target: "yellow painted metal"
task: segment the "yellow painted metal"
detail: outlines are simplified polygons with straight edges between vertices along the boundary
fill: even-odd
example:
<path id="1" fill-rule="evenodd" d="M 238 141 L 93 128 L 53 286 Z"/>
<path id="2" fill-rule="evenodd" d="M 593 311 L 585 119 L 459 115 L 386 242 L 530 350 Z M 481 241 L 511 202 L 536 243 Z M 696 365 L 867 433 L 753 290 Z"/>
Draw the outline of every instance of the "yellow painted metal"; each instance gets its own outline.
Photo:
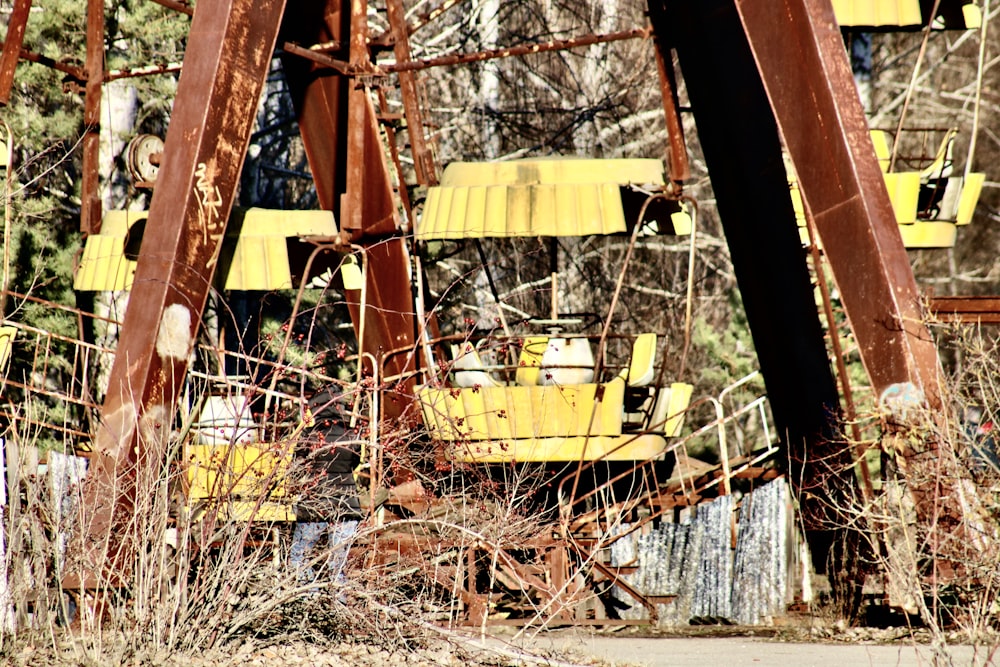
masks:
<path id="1" fill-rule="evenodd" d="M 671 222 L 673 226 L 674 234 L 678 236 L 687 236 L 691 235 L 693 227 L 693 221 L 691 216 L 682 204 L 682 210 L 675 212 L 671 214 Z"/>
<path id="2" fill-rule="evenodd" d="M 650 185 L 664 184 L 664 167 L 661 161 L 654 159 L 595 159 L 573 158 L 533 158 L 502 162 L 459 162 L 450 164 L 443 172 L 440 184 L 447 187 L 460 187 L 500 185 L 522 186 L 527 185 L 564 185 L 604 183 Z"/>
<path id="3" fill-rule="evenodd" d="M 900 225 L 917 221 L 917 212 L 921 183 L 920 174 L 916 172 L 890 172 L 883 175 L 897 221 Z"/>
<path id="4" fill-rule="evenodd" d="M 332 213 L 328 211 L 282 211 L 255 208 L 233 214 L 239 222 L 231 224 L 219 263 L 226 272 L 224 288 L 230 290 L 258 290 L 291 289 L 292 284 L 287 249 L 287 239 L 306 236 L 333 236 L 338 232 Z M 118 291 L 130 289 L 134 277 L 136 262 L 125 258 L 124 251 L 126 238 L 131 227 L 148 216 L 146 212 L 110 211 L 104 215 L 101 233 L 88 237 L 74 283 L 74 289 L 82 291 Z"/>
<path id="5" fill-rule="evenodd" d="M 982 13 L 980 7 L 974 2 L 970 2 L 963 5 L 962 9 L 964 22 L 967 29 L 979 29 L 982 25 Z"/>
<path id="6" fill-rule="evenodd" d="M 886 174 L 889 170 L 891 162 L 890 136 L 885 130 L 870 130 L 870 134 L 879 164 L 882 172 Z"/>
<path id="7" fill-rule="evenodd" d="M 0 326 L 0 376 L 4 372 L 12 351 L 17 328 L 12 326 Z"/>
<path id="8" fill-rule="evenodd" d="M 226 518 L 241 520 L 270 521 L 292 521 L 295 517 L 286 482 L 286 476 L 291 460 L 292 444 L 279 443 L 275 446 L 260 444 L 192 444 L 185 447 L 184 456 L 187 474 L 189 507 L 215 503 Z"/>
<path id="9" fill-rule="evenodd" d="M 956 224 L 961 225 L 965 225 L 970 223 L 973 214 L 985 181 L 985 173 L 971 172 L 961 185 L 961 192 L 957 209 L 956 220 Z"/>
<path id="10" fill-rule="evenodd" d="M 578 435 L 620 435 L 622 430 L 622 410 L 625 382 L 622 377 L 602 385 L 603 395 L 597 399 L 597 384 L 570 385 L 508 386 L 464 388 L 442 388 L 424 387 L 419 394 L 426 421 L 433 437 L 445 440 L 500 440 L 573 436 Z"/>
<path id="11" fill-rule="evenodd" d="M 645 333 L 637 336 L 633 343 L 631 358 L 627 373 L 627 381 L 629 386 L 633 387 L 646 386 L 653 380 L 655 368 L 654 364 L 657 338 L 655 333 Z"/>
<path id="12" fill-rule="evenodd" d="M 517 384 L 524 386 L 531 386 L 539 384 L 539 377 L 542 358 L 548 346 L 548 336 L 527 336 L 522 345 L 515 377 Z"/>
<path id="13" fill-rule="evenodd" d="M 969 225 L 985 181 L 985 173 L 972 172 L 966 177 L 944 177 L 953 169 L 951 151 L 956 131 L 948 130 L 931 164 L 920 171 L 889 172 L 890 154 L 890 140 L 887 132 L 872 129 L 871 136 L 905 247 L 910 248 L 940 248 L 953 247 L 956 240 L 955 225 Z M 790 166 L 786 165 L 789 175 L 790 193 L 802 243 L 809 243 L 804 207 L 798 186 Z M 930 212 L 934 217 L 927 219 L 928 212 L 918 211 L 922 191 L 925 196 L 933 189 L 940 189 L 935 195 L 935 208 Z"/>
<path id="14" fill-rule="evenodd" d="M 103 217 L 101 233 L 89 236 L 86 241 L 78 269 L 74 281 L 74 289 L 81 291 L 118 291 L 130 289 L 136 268 L 136 262 L 126 259 L 124 252 L 126 239 L 129 230 L 133 225 L 147 217 L 148 213 L 144 211 L 108 211 Z"/>
<path id="15" fill-rule="evenodd" d="M 667 442 L 663 437 L 653 434 L 606 436 L 579 436 L 556 438 L 536 438 L 524 440 L 457 442 L 451 444 L 448 451 L 453 460 L 465 463 L 556 462 L 575 462 L 580 460 L 581 452 L 585 452 L 584 460 L 602 459 L 609 461 L 638 461 L 658 458 L 664 451 Z"/>
<path id="16" fill-rule="evenodd" d="M 292 289 L 292 283 L 287 248 L 287 239 L 308 236 L 335 236 L 338 231 L 331 211 L 279 210 L 252 208 L 242 212 L 242 226 L 227 233 L 227 243 L 235 243 L 224 284 L 225 290 L 265 291 L 279 289 Z"/>
<path id="17" fill-rule="evenodd" d="M 664 421 L 663 432 L 668 437 L 679 437 L 684 422 L 685 412 L 690 403 L 694 387 L 689 383 L 672 383 L 668 388 L 661 389 L 657 400 L 657 404 L 652 419 L 652 426 L 655 428 L 659 422 Z"/>
<path id="18" fill-rule="evenodd" d="M 592 160 L 588 159 L 534 159 L 497 163 L 453 163 L 444 170 L 440 185 L 429 189 L 423 213 L 417 225 L 416 234 L 419 240 L 496 237 L 603 235 L 624 232 L 626 227 L 620 187 L 630 184 L 659 188 L 664 184 L 663 165 L 659 160 L 639 159 Z M 676 233 L 690 233 L 690 221 L 673 220 Z"/>
<path id="19" fill-rule="evenodd" d="M 620 376 L 600 387 L 596 384 L 528 386 L 517 385 L 467 388 L 446 388 L 422 387 L 418 391 L 425 423 L 432 438 L 448 444 L 456 460 L 471 462 L 540 461 L 572 461 L 605 457 L 609 460 L 635 460 L 653 457 L 662 452 L 666 437 L 673 437 L 679 434 L 693 387 L 685 383 L 676 383 L 659 391 L 654 415 L 659 415 L 658 422 L 665 422 L 664 433 L 628 434 L 622 431 L 624 397 L 626 380 Z"/>
<path id="20" fill-rule="evenodd" d="M 833 0 L 832 2 L 838 23 L 842 26 L 882 27 L 887 26 L 918 26 L 922 24 L 922 19 L 919 0 Z"/>
<path id="21" fill-rule="evenodd" d="M 954 222 L 926 221 L 920 221 L 910 224 L 900 224 L 899 229 L 905 247 L 914 249 L 923 248 L 946 248 L 955 246 L 957 234 L 957 228 Z"/>

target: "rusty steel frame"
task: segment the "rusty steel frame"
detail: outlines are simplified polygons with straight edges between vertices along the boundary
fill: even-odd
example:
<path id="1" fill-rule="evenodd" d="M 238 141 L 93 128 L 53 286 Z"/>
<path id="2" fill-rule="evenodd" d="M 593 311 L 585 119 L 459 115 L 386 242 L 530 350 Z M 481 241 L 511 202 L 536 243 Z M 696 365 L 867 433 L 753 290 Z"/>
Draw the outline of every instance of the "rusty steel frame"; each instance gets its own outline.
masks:
<path id="1" fill-rule="evenodd" d="M 973 324 L 1000 324 L 1000 296 L 934 296 L 929 299 L 929 308 L 935 319 L 939 322 Z"/>
<path id="2" fill-rule="evenodd" d="M 103 0 L 87 0 L 86 15 L 86 77 L 84 100 L 84 134 L 82 140 L 82 151 L 83 167 L 81 179 L 81 204 L 80 231 L 85 234 L 99 233 L 102 219 L 102 202 L 99 191 L 100 177 L 99 151 L 100 147 L 100 115 L 102 88 L 105 73 L 104 64 L 104 21 L 105 17 Z"/>
<path id="3" fill-rule="evenodd" d="M 410 143 L 417 183 L 421 185 L 432 186 L 438 184 L 433 157 L 427 145 L 415 74 L 411 71 L 399 71 L 398 76 L 400 91 L 404 107 L 407 133 Z M 401 0 L 387 0 L 387 16 L 393 38 L 393 48 L 397 63 L 412 62 L 405 19 L 405 11 Z"/>
<path id="4" fill-rule="evenodd" d="M 363 306 L 361 290 L 344 291 L 356 332 L 364 338 L 359 341 L 360 352 L 377 358 L 388 350 L 415 346 L 417 326 L 412 300 L 409 255 L 403 238 L 387 161 L 382 149 L 377 113 L 372 102 L 367 77 L 354 75 L 374 71 L 370 56 L 364 3 L 357 3 L 352 15 L 352 5 L 344 0 L 314 0 L 297 8 L 298 14 L 287 13 L 281 35 L 285 50 L 283 62 L 321 208 L 333 211 L 341 229 L 341 243 L 345 249 L 352 243 L 364 248 L 366 266 L 378 267 L 365 273 L 366 288 Z M 389 418 L 399 416 L 409 403 L 407 392 L 412 380 L 391 400 L 383 401 Z M 323 50 L 300 46 L 304 44 L 349 46 L 349 63 L 329 58 Z M 388 371 L 392 375 L 412 375 L 413 363 L 400 356 Z M 323 59 L 335 60 L 337 68 L 323 69 Z"/>
<path id="5" fill-rule="evenodd" d="M 667 153 L 668 159 L 668 176 L 677 188 L 685 181 L 691 177 L 687 150 L 678 100 L 676 76 L 672 62 L 666 63 L 665 55 L 669 55 L 671 50 L 666 46 L 658 43 L 654 49 L 660 83 L 662 101 L 667 131 L 668 147 Z"/>
<path id="6" fill-rule="evenodd" d="M 106 72 L 104 78 L 105 83 L 117 80 L 131 78 L 136 78 L 166 74 L 182 71 L 182 63 L 169 63 L 164 65 L 141 67 L 125 68 Z"/>
<path id="7" fill-rule="evenodd" d="M 931 410 L 941 407 L 940 371 L 936 347 L 924 323 L 921 300 L 869 134 L 869 129 L 830 0 L 786 0 L 764 3 L 736 0 L 736 5 L 786 147 L 796 171 L 804 201 L 812 213 L 831 271 L 844 299 L 844 307 L 858 343 L 862 360 L 877 395 L 894 385 L 911 383 L 922 391 Z M 824 150 L 816 150 L 821 139 Z"/>
<path id="8" fill-rule="evenodd" d="M 504 58 L 561 50 L 631 39 L 645 39 L 650 37 L 652 30 L 647 27 L 614 32 L 605 34 L 591 34 L 573 38 L 534 43 L 470 53 L 452 54 L 438 57 L 405 62 L 400 62 L 380 67 L 380 71 L 388 73 L 414 71 L 441 66 L 451 66 Z"/>
<path id="9" fill-rule="evenodd" d="M 174 112 L 165 143 L 161 175 L 154 193 L 130 298 L 93 448 L 85 489 L 85 549 L 96 549 L 81 571 L 70 575 L 68 582 L 90 586 L 106 566 L 115 578 L 127 573 L 126 551 L 131 545 L 128 522 L 138 494 L 148 493 L 164 460 L 176 402 L 208 294 L 276 38 L 285 0 L 261 0 L 255 3 L 221 0 L 201 5 L 192 23 L 186 56 L 187 66 L 179 82 Z M 102 545 L 111 540 L 110 553 L 102 553 Z"/>
<path id="10" fill-rule="evenodd" d="M 155 3 L 165 7 L 189 16 L 194 16 L 194 7 L 186 2 L 175 0 L 151 0 Z"/>
<path id="11" fill-rule="evenodd" d="M 8 105 L 13 84 L 15 69 L 20 56 L 28 18 L 33 0 L 15 0 L 7 25 L 7 31 L 3 45 L 2 55 L 0 55 L 0 105 Z"/>
<path id="12" fill-rule="evenodd" d="M 322 207 L 336 212 L 342 230 L 341 245 L 361 244 L 369 267 L 363 311 L 359 292 L 347 292 L 357 330 L 366 319 L 360 352 L 375 354 L 416 345 L 417 325 L 411 291 L 411 264 L 371 92 L 373 77 L 397 73 L 418 184 L 435 184 L 434 160 L 426 141 L 414 72 L 431 67 L 456 65 L 652 36 L 647 28 L 412 61 L 407 35 L 458 2 L 448 0 L 417 24 L 406 26 L 402 0 L 387 0 L 394 64 L 379 68 L 373 62 L 365 3 L 358 0 L 308 0 L 286 15 L 283 0 L 244 3 L 234 0 L 199 3 L 197 13 L 186 1 L 153 0 L 159 4 L 194 17 L 158 186 L 155 191 L 132 293 L 94 447 L 84 499 L 89 543 L 100 543 L 127 513 L 163 460 L 177 396 L 207 297 L 274 44 L 287 38 L 285 52 L 308 60 L 295 66 L 285 57 L 306 150 Z M 828 0 L 784 0 L 776 4 L 734 0 L 783 136 L 862 351 L 863 360 L 877 392 L 907 382 L 920 388 L 932 409 L 941 405 L 937 353 L 923 319 L 915 282 L 901 241 Z M 104 1 L 87 0 L 87 60 L 84 69 L 55 62 L 21 48 L 31 0 L 16 0 L 0 60 L 0 105 L 8 101 L 18 58 L 50 65 L 85 85 L 81 230 L 98 232 L 101 218 L 97 157 L 99 143 L 101 84 L 114 79 L 177 70 L 175 65 L 110 73 L 103 70 Z M 690 177 L 672 67 L 663 44 L 656 51 L 669 139 L 671 181 L 680 182 Z M 413 376 L 416 353 L 384 371 L 388 376 Z M 394 388 L 402 400 L 385 414 L 393 417 L 404 410 L 411 387 Z M 103 566 L 92 561 L 75 581 L 90 582 Z M 112 549 L 112 567 L 123 565 L 115 550 L 129 545 L 127 534 Z M 349 44 L 349 62 L 325 54 Z M 813 151 L 816 136 L 824 136 L 826 152 Z M 302 26 L 311 11 L 323 20 Z M 951 313 L 973 307 L 953 302 Z M 320 44 L 325 48 L 303 48 L 296 42 Z"/>
<path id="13" fill-rule="evenodd" d="M 941 479 L 942 436 L 949 422 L 948 408 L 942 396 L 941 369 L 936 347 L 927 326 L 921 299 L 874 150 L 843 41 L 829 0 L 783 0 L 771 3 L 734 0 L 783 140 L 795 169 L 805 206 L 810 211 L 870 381 L 888 415 L 883 446 L 897 450 L 899 466 L 913 498 L 918 524 L 932 561 L 931 579 L 947 581 L 960 571 L 966 558 L 974 558 L 983 545 L 978 538 L 986 512 L 978 498 L 965 492 L 963 479 Z M 815 150 L 816 138 L 823 138 L 823 150 Z M 890 402 L 886 397 L 905 396 L 901 403 Z"/>

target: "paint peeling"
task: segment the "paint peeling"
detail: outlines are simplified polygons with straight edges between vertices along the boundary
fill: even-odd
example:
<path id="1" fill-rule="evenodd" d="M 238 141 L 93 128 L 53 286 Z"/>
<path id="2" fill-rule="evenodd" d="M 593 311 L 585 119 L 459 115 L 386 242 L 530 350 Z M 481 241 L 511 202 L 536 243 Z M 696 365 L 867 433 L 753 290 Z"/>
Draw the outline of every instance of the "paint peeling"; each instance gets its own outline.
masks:
<path id="1" fill-rule="evenodd" d="M 122 404 L 112 412 L 104 417 L 101 426 L 96 433 L 95 450 L 115 460 L 121 459 L 124 452 L 123 445 L 132 438 L 135 426 L 136 412 L 135 407 L 130 401 Z"/>
<path id="2" fill-rule="evenodd" d="M 143 413 L 139 426 L 140 437 L 147 446 L 147 451 L 151 450 L 162 454 L 170 431 L 171 424 L 168 411 L 163 404 L 150 405 Z"/>
<path id="3" fill-rule="evenodd" d="M 191 324 L 192 320 L 190 310 L 181 304 L 172 304 L 165 309 L 161 318 L 156 340 L 156 351 L 162 360 L 186 360 L 190 350 L 192 341 Z"/>

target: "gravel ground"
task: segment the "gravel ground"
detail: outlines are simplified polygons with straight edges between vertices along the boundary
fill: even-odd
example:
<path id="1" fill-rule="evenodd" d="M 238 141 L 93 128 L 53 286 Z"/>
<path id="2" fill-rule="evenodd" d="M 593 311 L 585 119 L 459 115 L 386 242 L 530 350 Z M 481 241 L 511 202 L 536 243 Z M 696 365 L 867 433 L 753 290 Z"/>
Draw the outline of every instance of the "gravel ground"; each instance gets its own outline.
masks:
<path id="1" fill-rule="evenodd" d="M 554 667 L 585 666 L 591 667 L 660 666 L 681 667 L 723 664 L 733 667 L 799 666 L 836 667 L 891 664 L 903 667 L 933 664 L 932 638 L 926 630 L 851 628 L 836 623 L 825 626 L 744 628 L 729 626 L 711 626 L 665 630 L 637 627 L 621 627 L 604 631 L 575 628 L 543 632 L 525 631 L 509 628 L 490 628 L 490 636 L 441 629 L 427 632 L 419 641 L 404 642 L 388 637 L 383 642 L 309 641 L 284 636 L 265 640 L 249 640 L 223 650 L 194 654 L 153 654 L 124 659 L 93 660 L 71 641 L 61 642 L 58 651 L 28 646 L 0 658 L 0 662 L 16 666 L 51 665 L 201 667 L 271 666 L 348 667 L 454 667 L 465 665 L 492 667 L 547 665 Z M 1000 636 L 985 638 L 978 649 L 969 645 L 965 636 L 956 632 L 943 637 L 954 665 L 992 665 Z"/>

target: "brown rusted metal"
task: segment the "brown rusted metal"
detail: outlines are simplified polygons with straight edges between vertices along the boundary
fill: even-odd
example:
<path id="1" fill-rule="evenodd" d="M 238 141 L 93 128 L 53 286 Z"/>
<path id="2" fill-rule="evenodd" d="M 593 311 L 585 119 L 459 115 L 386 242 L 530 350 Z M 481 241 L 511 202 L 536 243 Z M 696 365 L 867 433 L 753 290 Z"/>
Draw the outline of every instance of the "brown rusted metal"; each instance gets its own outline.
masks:
<path id="1" fill-rule="evenodd" d="M 190 16 L 194 16 L 194 8 L 189 3 L 175 0 L 152 0 L 157 4 Z"/>
<path id="2" fill-rule="evenodd" d="M 1000 324 L 1000 296 L 940 296 L 929 299 L 929 308 L 935 319 L 940 322 L 955 323 L 984 324 Z"/>
<path id="3" fill-rule="evenodd" d="M 347 163 L 346 186 L 341 217 L 341 229 L 357 240 L 365 240 L 368 270 L 364 313 L 359 310 L 361 294 L 348 291 L 348 300 L 357 316 L 364 318 L 364 340 L 360 341 L 362 351 L 372 353 L 377 358 L 391 349 L 416 345 L 416 325 L 410 277 L 411 267 L 405 241 L 399 237 L 400 220 L 386 157 L 379 135 L 378 122 L 369 88 L 362 84 L 351 88 L 348 94 Z M 350 44 L 350 64 L 361 69 L 370 64 L 366 10 L 363 3 L 352 4 Z M 387 415 L 393 417 L 402 413 L 409 401 L 402 397 L 411 393 L 413 381 L 410 377 L 399 390 L 396 400 L 382 402 Z M 403 375 L 415 369 L 415 358 L 399 354 L 384 371 L 389 376 Z M 361 319 L 355 319 L 356 330 L 361 331 Z"/>
<path id="4" fill-rule="evenodd" d="M 182 71 L 182 63 L 168 63 L 170 64 L 141 67 L 117 69 L 106 72 L 104 78 L 105 83 L 121 79 L 145 77 L 178 72 Z"/>
<path id="5" fill-rule="evenodd" d="M 446 0 L 442 4 L 420 15 L 411 23 L 406 26 L 407 34 L 410 35 L 433 21 L 449 9 L 468 0 Z M 391 29 L 383 32 L 373 37 L 369 40 L 369 44 L 375 46 L 385 46 L 390 44 L 393 38 Z"/>
<path id="6" fill-rule="evenodd" d="M 874 490 L 871 473 L 865 453 L 867 449 L 857 417 L 857 411 L 853 396 L 853 391 L 840 339 L 840 333 L 834 313 L 832 300 L 824 269 L 823 255 L 816 240 L 815 222 L 807 205 L 805 211 L 809 241 L 808 249 L 818 290 L 820 294 L 832 357 L 834 361 L 842 396 L 845 422 L 849 425 L 854 444 L 854 453 L 860 473 L 862 494 L 865 502 L 870 503 L 874 498 Z"/>
<path id="7" fill-rule="evenodd" d="M 965 493 L 962 479 L 943 480 L 939 460 L 947 456 L 936 434 L 948 426 L 947 407 L 942 399 L 940 366 L 934 342 L 928 330 L 913 273 L 900 236 L 835 16 L 828 0 L 785 0 L 769 3 L 734 0 L 799 183 L 804 203 L 810 209 L 870 381 L 888 417 L 882 447 L 894 450 L 914 500 L 916 516 L 932 565 L 932 577 L 948 579 L 969 558 L 977 558 L 979 532 L 986 513 L 976 497 Z"/>
<path id="8" fill-rule="evenodd" d="M 892 386 L 910 382 L 921 390 L 932 410 L 941 407 L 939 366 L 936 347 L 923 322 L 920 297 L 869 134 L 869 129 L 831 5 L 823 0 L 784 0 L 775 4 L 735 1 L 805 200 L 812 214 L 865 366 L 877 396 Z"/>
<path id="9" fill-rule="evenodd" d="M 277 34 L 285 1 L 263 0 L 252 3 L 230 0 L 201 4 L 191 26 L 186 56 L 187 66 L 179 82 L 174 111 L 166 139 L 161 174 L 153 196 L 130 299 L 95 439 L 85 492 L 86 524 L 84 538 L 89 546 L 99 545 L 114 532 L 108 567 L 127 574 L 128 520 L 137 493 L 145 493 L 163 463 L 178 390 L 183 380 L 212 278 Z M 90 582 L 99 572 L 105 553 L 93 553 L 77 575 Z"/>
<path id="10" fill-rule="evenodd" d="M 22 48 L 19 55 L 20 59 L 42 65 L 61 72 L 65 74 L 74 82 L 85 82 L 87 77 L 84 68 L 70 65 Z"/>
<path id="11" fill-rule="evenodd" d="M 7 31 L 0 60 L 0 104 L 5 105 L 9 102 L 16 66 L 20 56 L 28 17 L 31 9 L 32 0 L 15 0 L 7 25 Z"/>
<path id="12" fill-rule="evenodd" d="M 417 182 L 422 185 L 431 186 L 438 184 L 433 158 L 427 145 L 415 74 L 411 71 L 398 71 L 400 92 L 403 103 L 406 120 L 406 125 Z M 411 61 L 411 56 L 402 0 L 387 0 L 387 14 L 393 39 L 393 48 L 397 63 L 406 63 Z"/>
<path id="13" fill-rule="evenodd" d="M 416 20 L 407 26 L 408 33 L 411 34 L 416 31 L 429 24 L 448 10 L 467 0 L 446 0 L 429 11 L 419 15 Z"/>
<path id="14" fill-rule="evenodd" d="M 400 183 L 403 183 L 403 171 L 398 148 L 395 128 L 393 123 L 388 121 L 402 120 L 403 117 L 389 112 L 388 100 L 384 90 L 381 86 L 377 91 L 379 106 L 379 118 L 383 125 L 382 130 L 386 135 L 390 161 L 394 168 Z M 412 207 L 408 192 L 406 187 L 399 187 L 397 191 L 400 203 L 405 213 L 406 220 L 412 227 L 413 221 Z"/>
<path id="15" fill-rule="evenodd" d="M 296 111 L 301 135 L 313 178 L 320 207 L 334 212 L 336 219 L 340 221 L 341 203 L 340 198 L 344 191 L 346 176 L 347 97 L 349 78 L 317 70 L 309 61 L 286 53 L 282 58 L 283 67 Z M 296 13 L 287 12 L 282 27 L 281 40 L 302 44 L 328 43 L 334 41 L 345 44 L 349 35 L 350 17 L 349 4 L 343 0 L 313 0 L 300 3 Z"/>
<path id="16" fill-rule="evenodd" d="M 630 39 L 644 39 L 650 37 L 651 28 L 642 28 L 603 34 L 593 34 L 574 38 L 535 43 L 471 53 L 455 54 L 407 62 L 399 62 L 381 67 L 381 71 L 392 72 L 415 71 L 440 66 L 451 66 L 470 63 L 574 48 Z"/>
<path id="17" fill-rule="evenodd" d="M 687 150 L 677 96 L 677 89 L 676 78 L 669 48 L 662 44 L 660 39 L 655 39 L 655 52 L 661 87 L 661 94 L 665 117 L 668 143 L 668 167 L 670 180 L 676 184 L 690 179 L 690 171 Z"/>
<path id="18" fill-rule="evenodd" d="M 315 44 L 309 47 L 310 51 L 321 53 L 330 53 L 339 52 L 345 49 L 345 44 L 336 40 L 331 40 L 326 42 L 318 44 Z"/>
<path id="19" fill-rule="evenodd" d="M 291 42 L 285 42 L 281 49 L 287 53 L 299 56 L 318 64 L 336 71 L 342 74 L 350 76 L 355 74 L 354 69 L 350 63 L 341 60 L 335 59 L 319 51 L 303 47 Z"/>
<path id="20" fill-rule="evenodd" d="M 409 255 L 398 228 L 399 223 L 391 180 L 380 138 L 377 115 L 364 82 L 335 71 L 316 69 L 310 61 L 289 52 L 282 60 L 298 117 L 299 125 L 321 208 L 335 211 L 343 236 L 365 245 L 366 284 L 363 313 L 361 290 L 347 290 L 346 295 L 356 332 L 363 332 L 360 349 L 378 359 L 386 351 L 414 345 L 416 328 L 411 289 Z M 350 45 L 350 71 L 371 70 L 363 3 L 359 3 L 352 23 L 351 4 L 341 0 L 314 0 L 297 8 L 296 16 L 286 16 L 281 39 L 293 43 Z M 400 354 L 386 371 L 389 375 L 400 375 L 415 365 Z M 385 402 L 388 415 L 400 415 L 408 401 L 397 396 Z M 324 55 L 310 50 L 310 55 Z"/>
<path id="21" fill-rule="evenodd" d="M 101 227 L 102 203 L 99 191 L 100 175 L 99 155 L 100 143 L 100 114 L 102 87 L 104 76 L 104 0 L 87 0 L 87 11 L 86 81 L 84 101 L 84 134 L 82 140 L 82 151 L 83 169 L 81 181 L 81 208 L 80 229 L 83 234 L 98 233 Z"/>

